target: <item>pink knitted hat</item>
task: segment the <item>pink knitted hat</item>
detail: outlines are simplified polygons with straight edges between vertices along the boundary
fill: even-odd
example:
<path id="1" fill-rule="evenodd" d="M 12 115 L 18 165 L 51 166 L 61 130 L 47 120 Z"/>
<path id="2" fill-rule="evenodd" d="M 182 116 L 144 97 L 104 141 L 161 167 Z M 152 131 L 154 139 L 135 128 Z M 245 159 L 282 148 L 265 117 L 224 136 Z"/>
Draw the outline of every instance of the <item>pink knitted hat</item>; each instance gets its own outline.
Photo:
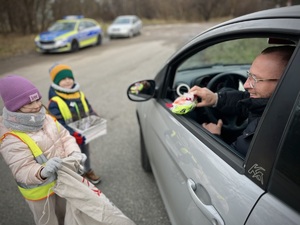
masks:
<path id="1" fill-rule="evenodd" d="M 23 77 L 16 75 L 8 75 L 0 80 L 0 94 L 4 104 L 4 105 L 8 111 L 14 112 L 21 108 L 25 105 L 40 99 L 42 97 L 38 89 L 28 80 Z"/>

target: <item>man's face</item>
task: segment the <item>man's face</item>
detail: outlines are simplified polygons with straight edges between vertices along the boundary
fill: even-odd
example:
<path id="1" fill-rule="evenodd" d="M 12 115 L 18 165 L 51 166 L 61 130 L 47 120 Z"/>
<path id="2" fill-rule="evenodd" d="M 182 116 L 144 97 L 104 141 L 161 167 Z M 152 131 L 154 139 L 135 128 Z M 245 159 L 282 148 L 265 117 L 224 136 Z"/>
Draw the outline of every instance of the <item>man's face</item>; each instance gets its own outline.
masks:
<path id="1" fill-rule="evenodd" d="M 272 95 L 281 76 L 285 68 L 284 67 L 278 54 L 274 53 L 269 54 L 262 54 L 257 57 L 253 62 L 250 68 L 249 72 L 257 79 L 275 79 L 273 80 L 269 80 L 254 82 L 253 78 L 249 77 L 244 84 L 244 88 L 250 93 L 250 98 L 268 98 Z"/>

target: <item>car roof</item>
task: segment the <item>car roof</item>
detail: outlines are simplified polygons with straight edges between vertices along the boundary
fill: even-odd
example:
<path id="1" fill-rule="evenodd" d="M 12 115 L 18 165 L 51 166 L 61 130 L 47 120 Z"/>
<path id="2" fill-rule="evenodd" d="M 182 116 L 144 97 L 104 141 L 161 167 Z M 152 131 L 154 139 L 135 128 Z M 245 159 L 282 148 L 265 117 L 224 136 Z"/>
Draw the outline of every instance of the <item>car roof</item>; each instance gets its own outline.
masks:
<path id="1" fill-rule="evenodd" d="M 75 19 L 77 18 L 74 18 L 70 19 L 61 19 L 54 22 L 73 22 L 86 21 L 90 21 L 97 22 L 93 19 L 89 18 L 81 18 Z"/>
<path id="2" fill-rule="evenodd" d="M 217 35 L 223 33 L 225 29 L 229 30 L 230 29 L 239 30 L 239 24 L 250 22 L 259 21 L 259 20 L 263 21 L 274 20 L 280 21 L 278 20 L 285 19 L 296 20 L 300 19 L 300 5 L 296 5 L 294 6 L 290 6 L 278 8 L 274 8 L 260 11 L 248 14 L 232 19 L 229 20 L 216 25 L 200 33 L 186 43 L 183 47 L 177 51 L 179 52 L 183 51 L 186 49 L 190 47 L 200 39 L 198 38 L 203 38 L 206 34 L 210 33 L 210 37 L 212 33 L 217 34 Z M 298 32 L 300 28 L 294 26 L 297 31 Z M 251 27 L 251 30 L 253 30 L 253 27 Z M 235 28 L 233 27 L 237 24 Z M 258 23 L 255 24 L 258 25 Z"/>
<path id="3" fill-rule="evenodd" d="M 293 18 L 300 18 L 300 5 L 296 5 L 294 6 L 290 6 L 278 8 L 274 8 L 256 12 L 241 16 L 230 20 L 220 24 L 217 26 L 222 26 L 228 24 L 246 21 L 252 20 L 265 19 L 274 19 Z"/>
<path id="4" fill-rule="evenodd" d="M 132 15 L 121 15 L 115 18 L 133 18 L 138 16 Z"/>

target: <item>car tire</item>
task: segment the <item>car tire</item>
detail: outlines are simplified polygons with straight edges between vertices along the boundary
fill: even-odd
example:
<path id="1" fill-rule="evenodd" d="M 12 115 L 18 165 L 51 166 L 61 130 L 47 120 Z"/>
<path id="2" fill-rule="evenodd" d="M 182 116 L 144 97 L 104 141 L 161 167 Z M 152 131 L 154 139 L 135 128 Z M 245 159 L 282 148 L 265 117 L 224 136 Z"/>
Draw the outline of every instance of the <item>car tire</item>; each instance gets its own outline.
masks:
<path id="1" fill-rule="evenodd" d="M 96 43 L 96 46 L 98 46 L 102 44 L 102 36 L 100 35 L 98 35 Z"/>
<path id="2" fill-rule="evenodd" d="M 71 52 L 75 52 L 79 50 L 79 45 L 77 41 L 75 40 L 73 40 L 71 46 Z"/>
<path id="3" fill-rule="evenodd" d="M 132 38 L 134 35 L 133 31 L 130 31 L 128 34 L 128 38 Z"/>
<path id="4" fill-rule="evenodd" d="M 151 165 L 149 160 L 143 137 L 142 131 L 140 128 L 140 141 L 141 157 L 141 164 L 144 171 L 148 173 L 151 173 L 152 171 Z"/>

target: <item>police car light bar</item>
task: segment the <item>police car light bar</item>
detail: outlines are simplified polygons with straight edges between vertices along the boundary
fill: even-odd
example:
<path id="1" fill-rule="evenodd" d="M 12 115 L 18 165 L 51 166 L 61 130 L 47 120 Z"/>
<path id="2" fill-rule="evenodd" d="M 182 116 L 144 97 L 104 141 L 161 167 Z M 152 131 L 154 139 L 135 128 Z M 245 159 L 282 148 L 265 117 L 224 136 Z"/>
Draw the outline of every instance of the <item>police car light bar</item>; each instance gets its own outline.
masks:
<path id="1" fill-rule="evenodd" d="M 69 16 L 64 16 L 63 19 L 70 19 L 68 20 L 81 19 L 85 17 L 82 15 L 67 15 Z"/>

